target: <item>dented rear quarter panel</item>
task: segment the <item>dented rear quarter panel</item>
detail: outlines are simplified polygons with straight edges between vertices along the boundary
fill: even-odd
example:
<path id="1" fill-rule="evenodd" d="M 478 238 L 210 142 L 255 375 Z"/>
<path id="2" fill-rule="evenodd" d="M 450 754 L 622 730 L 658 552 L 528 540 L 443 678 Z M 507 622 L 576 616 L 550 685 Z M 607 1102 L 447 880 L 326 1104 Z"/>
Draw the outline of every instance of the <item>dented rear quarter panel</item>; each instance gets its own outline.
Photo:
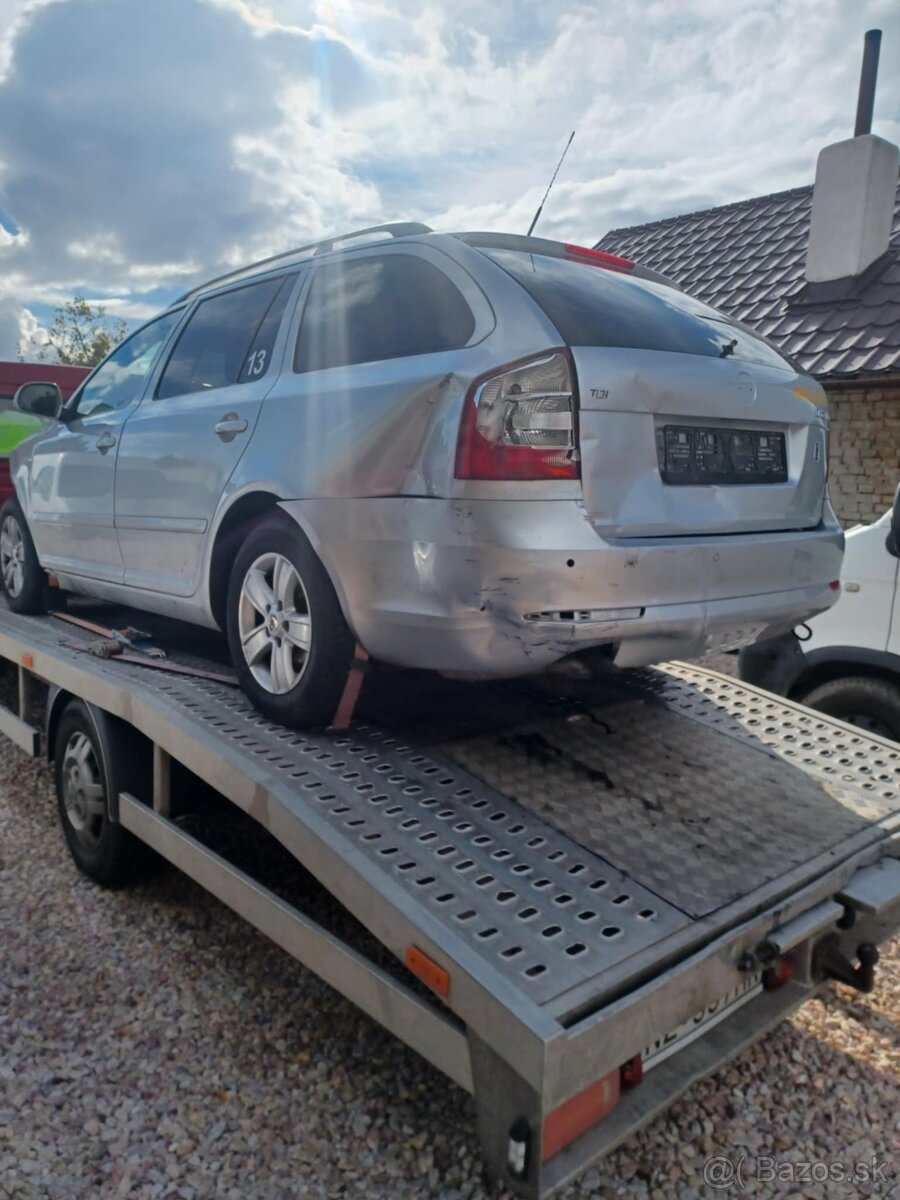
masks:
<path id="1" fill-rule="evenodd" d="M 463 401 L 473 379 L 514 360 L 539 353 L 560 342 L 555 328 L 518 284 L 474 249 L 448 236 L 427 245 L 411 241 L 389 248 L 419 254 L 439 266 L 462 291 L 476 318 L 475 329 L 469 344 L 461 349 L 295 374 L 290 354 L 302 316 L 305 293 L 299 299 L 286 342 L 288 348 L 280 375 L 268 395 L 254 435 L 252 449 L 231 482 L 230 491 L 241 492 L 248 482 L 258 481 L 286 499 L 399 496 L 449 497 L 459 492 L 454 476 L 456 446 Z M 384 245 L 353 253 L 354 257 L 386 252 Z M 519 485 L 521 495 L 536 495 L 535 489 Z"/>

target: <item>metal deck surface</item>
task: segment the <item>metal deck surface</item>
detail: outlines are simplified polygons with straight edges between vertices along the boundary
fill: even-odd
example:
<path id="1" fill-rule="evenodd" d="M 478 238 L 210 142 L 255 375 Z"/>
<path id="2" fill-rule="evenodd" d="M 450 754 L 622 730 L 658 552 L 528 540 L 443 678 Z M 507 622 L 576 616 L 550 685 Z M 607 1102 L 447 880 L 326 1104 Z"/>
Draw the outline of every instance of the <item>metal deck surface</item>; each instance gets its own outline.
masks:
<path id="1" fill-rule="evenodd" d="M 515 728 L 445 743 L 443 751 L 489 784 L 572 837 L 580 845 L 612 860 L 632 877 L 692 916 L 706 915 L 799 866 L 897 810 L 900 793 L 900 756 L 894 751 L 871 752 L 873 744 L 811 714 L 785 721 L 785 706 L 774 698 L 769 702 L 730 680 L 675 664 L 664 669 L 624 675 L 579 710 L 565 716 L 544 714 Z"/>
<path id="2" fill-rule="evenodd" d="M 795 746 L 767 746 L 766 700 L 730 680 L 680 667 L 625 676 L 583 701 L 561 700 L 523 687 L 437 684 L 414 674 L 394 676 L 374 692 L 368 716 L 348 733 L 296 733 L 261 718 L 238 689 L 127 664 L 100 660 L 65 649 L 78 632 L 53 620 L 15 617 L 3 610 L 0 631 L 66 658 L 94 676 L 156 702 L 181 731 L 210 746 L 228 746 L 266 804 L 277 803 L 300 829 L 327 829 L 328 844 L 348 863 L 366 863 L 367 879 L 375 879 L 380 897 L 406 896 L 424 913 L 451 955 L 462 941 L 483 967 L 540 1005 L 634 957 L 692 923 L 693 915 L 715 909 L 887 814 L 900 797 L 900 754 L 881 747 L 873 765 L 870 738 L 857 738 L 827 719 L 799 716 Z M 403 715 L 404 706 L 432 719 L 429 731 Z M 371 713 L 383 701 L 383 721 L 373 724 Z M 363 904 L 354 914 L 369 925 Z M 392 711 L 391 696 L 404 702 Z"/>

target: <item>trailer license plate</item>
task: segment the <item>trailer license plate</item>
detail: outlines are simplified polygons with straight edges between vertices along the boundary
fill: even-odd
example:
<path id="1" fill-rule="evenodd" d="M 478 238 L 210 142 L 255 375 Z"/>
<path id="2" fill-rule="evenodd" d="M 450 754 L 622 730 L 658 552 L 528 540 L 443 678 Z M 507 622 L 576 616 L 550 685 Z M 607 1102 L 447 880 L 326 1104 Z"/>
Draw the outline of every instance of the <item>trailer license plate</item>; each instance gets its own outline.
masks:
<path id="1" fill-rule="evenodd" d="M 786 443 L 784 433 L 744 429 L 709 428 L 667 425 L 657 431 L 659 465 L 664 482 L 669 485 L 719 484 L 724 485 L 783 483 L 787 481 Z"/>
<path id="2" fill-rule="evenodd" d="M 761 974 L 756 972 L 746 978 L 739 986 L 699 1012 L 691 1019 L 680 1025 L 645 1049 L 642 1055 L 644 1071 L 651 1069 L 711 1030 L 716 1025 L 747 1003 L 762 991 Z"/>

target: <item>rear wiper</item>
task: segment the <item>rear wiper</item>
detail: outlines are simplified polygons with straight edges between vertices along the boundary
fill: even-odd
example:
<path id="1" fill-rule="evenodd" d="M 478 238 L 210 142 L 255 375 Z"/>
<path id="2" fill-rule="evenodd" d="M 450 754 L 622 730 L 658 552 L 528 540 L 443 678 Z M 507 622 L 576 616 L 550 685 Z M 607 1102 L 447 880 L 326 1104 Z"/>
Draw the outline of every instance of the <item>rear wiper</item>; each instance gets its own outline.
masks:
<path id="1" fill-rule="evenodd" d="M 722 346 L 720 353 L 720 357 L 727 357 L 733 354 L 738 344 L 738 340 L 735 338 Z"/>

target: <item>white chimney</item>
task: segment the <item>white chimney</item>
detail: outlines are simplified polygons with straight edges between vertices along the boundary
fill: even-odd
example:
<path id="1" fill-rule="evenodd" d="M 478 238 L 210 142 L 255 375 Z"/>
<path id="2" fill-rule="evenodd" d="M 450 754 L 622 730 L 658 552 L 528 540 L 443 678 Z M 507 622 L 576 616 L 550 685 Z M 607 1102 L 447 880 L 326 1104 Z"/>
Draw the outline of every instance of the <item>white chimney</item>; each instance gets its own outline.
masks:
<path id="1" fill-rule="evenodd" d="M 887 251 L 891 233 L 900 162 L 900 152 L 895 145 L 877 136 L 868 133 L 825 147 L 819 154 L 815 179 L 805 277 L 812 283 L 831 281 L 859 275 Z"/>

